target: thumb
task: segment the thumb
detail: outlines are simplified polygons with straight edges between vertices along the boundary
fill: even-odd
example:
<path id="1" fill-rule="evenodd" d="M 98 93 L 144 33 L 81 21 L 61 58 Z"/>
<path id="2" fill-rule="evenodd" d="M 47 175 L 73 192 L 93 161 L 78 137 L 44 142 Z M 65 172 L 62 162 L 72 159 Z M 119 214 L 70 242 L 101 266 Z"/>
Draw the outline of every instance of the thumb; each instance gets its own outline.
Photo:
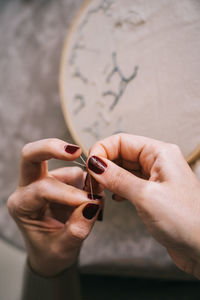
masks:
<path id="1" fill-rule="evenodd" d="M 72 237 L 70 238 L 79 242 L 82 242 L 89 234 L 100 212 L 102 203 L 99 201 L 94 200 L 93 202 L 88 202 L 86 205 L 85 203 L 79 206 L 75 209 L 74 210 L 67 222 L 66 225 L 67 230 L 66 231 L 68 237 Z"/>
<path id="2" fill-rule="evenodd" d="M 145 186 L 146 188 L 147 181 L 143 179 L 139 178 L 126 170 L 120 167 L 111 161 L 107 159 L 95 156 L 91 156 L 88 161 L 88 172 L 94 177 L 96 181 L 103 185 L 106 188 L 115 194 L 116 194 L 131 201 L 135 206 L 143 197 L 143 193 Z"/>

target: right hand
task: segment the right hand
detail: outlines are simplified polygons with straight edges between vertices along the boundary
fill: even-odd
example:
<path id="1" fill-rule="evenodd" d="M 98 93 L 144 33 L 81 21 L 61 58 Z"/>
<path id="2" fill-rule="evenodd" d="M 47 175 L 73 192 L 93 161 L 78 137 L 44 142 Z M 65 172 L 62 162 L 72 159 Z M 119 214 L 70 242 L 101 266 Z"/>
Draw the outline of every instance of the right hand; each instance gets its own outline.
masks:
<path id="1" fill-rule="evenodd" d="M 90 151 L 90 157 L 88 161 L 88 170 L 95 180 L 118 196 L 116 196 L 116 201 L 119 196 L 127 199 L 132 202 L 135 206 L 139 215 L 149 231 L 158 242 L 165 246 L 173 261 L 179 268 L 188 273 L 192 274 L 200 279 L 200 183 L 188 165 L 180 151 L 178 146 L 143 137 L 126 134 L 119 134 L 107 138 L 95 144 Z"/>

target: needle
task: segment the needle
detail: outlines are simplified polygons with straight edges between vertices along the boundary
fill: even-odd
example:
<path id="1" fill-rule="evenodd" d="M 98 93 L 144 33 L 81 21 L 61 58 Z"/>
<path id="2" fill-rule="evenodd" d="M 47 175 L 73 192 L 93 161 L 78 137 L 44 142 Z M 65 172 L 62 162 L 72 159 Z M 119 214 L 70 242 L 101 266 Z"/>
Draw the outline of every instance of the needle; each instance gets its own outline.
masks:
<path id="1" fill-rule="evenodd" d="M 72 162 L 83 167 L 85 167 L 85 165 L 76 161 L 74 161 Z"/>

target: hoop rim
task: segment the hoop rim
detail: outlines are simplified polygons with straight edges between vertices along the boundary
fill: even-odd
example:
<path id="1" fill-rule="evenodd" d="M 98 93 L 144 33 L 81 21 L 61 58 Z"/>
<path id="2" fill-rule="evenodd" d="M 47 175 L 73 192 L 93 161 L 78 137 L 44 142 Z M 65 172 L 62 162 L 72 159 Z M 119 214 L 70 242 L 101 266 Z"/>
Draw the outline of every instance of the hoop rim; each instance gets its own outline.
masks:
<path id="1" fill-rule="evenodd" d="M 67 37 L 64 42 L 64 44 L 61 53 L 60 67 L 59 74 L 59 86 L 60 100 L 62 111 L 65 121 L 66 124 L 69 129 L 71 135 L 74 140 L 82 149 L 84 153 L 87 157 L 88 151 L 85 146 L 81 143 L 80 139 L 74 129 L 72 125 L 70 116 L 68 112 L 67 105 L 67 97 L 65 97 L 65 90 L 66 88 L 64 82 L 64 70 L 66 59 L 68 55 L 68 46 L 70 42 L 72 34 L 73 34 L 82 15 L 88 6 L 92 1 L 93 0 L 86 0 L 83 4 L 73 20 L 68 32 Z M 187 161 L 189 165 L 191 165 L 195 163 L 199 158 L 200 160 L 200 143 L 186 158 Z"/>

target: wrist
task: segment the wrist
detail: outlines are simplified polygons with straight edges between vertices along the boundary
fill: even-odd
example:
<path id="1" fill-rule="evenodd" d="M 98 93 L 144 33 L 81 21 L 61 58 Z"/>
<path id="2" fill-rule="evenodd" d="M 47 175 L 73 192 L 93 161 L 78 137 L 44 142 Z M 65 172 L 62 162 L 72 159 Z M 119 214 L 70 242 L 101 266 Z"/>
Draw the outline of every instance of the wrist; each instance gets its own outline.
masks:
<path id="1" fill-rule="evenodd" d="M 48 278 L 41 276 L 34 272 L 30 266 L 28 261 L 25 267 L 25 273 L 24 280 L 23 295 L 22 299 L 26 300 L 44 299 L 52 300 L 59 299 L 59 300 L 63 299 L 79 300 L 81 299 L 80 290 L 80 285 L 78 271 L 76 265 L 73 265 L 69 268 L 61 273 L 57 276 L 52 277 Z"/>
<path id="2" fill-rule="evenodd" d="M 45 255 L 31 255 L 29 254 L 28 258 L 28 262 L 30 267 L 33 271 L 34 272 L 40 276 L 48 278 L 57 276 L 63 272 L 64 271 L 71 268 L 73 265 L 77 264 L 79 254 L 80 250 L 77 250 L 76 253 L 74 251 L 73 254 L 74 255 L 63 257 L 62 258 L 58 256 L 50 257 L 46 255 L 46 257 L 43 256 Z"/>
<path id="3" fill-rule="evenodd" d="M 50 267 L 45 266 L 47 265 L 41 265 L 39 268 L 38 265 L 31 262 L 29 256 L 27 259 L 27 264 L 31 272 L 37 276 L 48 279 L 54 278 L 62 276 L 62 274 L 67 272 L 71 270 L 72 269 L 76 268 L 78 264 L 78 260 L 77 260 L 71 264 L 67 265 L 66 266 L 61 268 L 57 268 L 52 266 Z"/>

